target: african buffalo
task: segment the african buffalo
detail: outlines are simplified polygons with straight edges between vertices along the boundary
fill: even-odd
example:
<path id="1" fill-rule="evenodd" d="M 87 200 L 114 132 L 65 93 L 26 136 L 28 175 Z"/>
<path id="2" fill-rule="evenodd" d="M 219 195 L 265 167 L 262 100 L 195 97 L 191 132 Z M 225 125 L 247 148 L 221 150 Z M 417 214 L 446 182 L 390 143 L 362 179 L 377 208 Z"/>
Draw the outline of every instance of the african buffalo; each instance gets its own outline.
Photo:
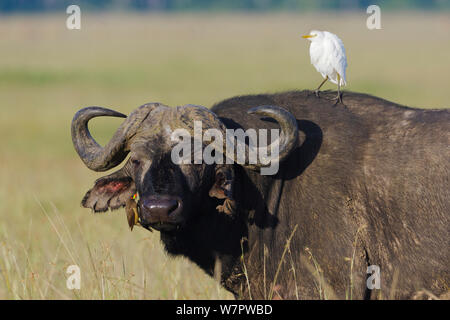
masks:
<path id="1" fill-rule="evenodd" d="M 450 110 L 425 110 L 406 107 L 369 95 L 345 92 L 343 98 L 345 104 L 334 104 L 328 100 L 337 93 L 325 91 L 319 99 L 310 91 L 278 93 L 235 97 L 217 104 L 210 109 L 191 105 L 173 108 L 157 103 L 143 105 L 128 116 L 105 108 L 91 107 L 80 110 L 72 121 L 72 138 L 76 150 L 87 167 L 96 171 L 105 171 L 117 166 L 129 156 L 124 166 L 116 172 L 98 179 L 82 200 L 82 205 L 97 212 L 128 206 L 132 196 L 137 192 L 139 200 L 134 204 L 141 226 L 159 230 L 162 243 L 169 254 L 186 256 L 211 275 L 220 270 L 221 284 L 238 298 L 269 299 L 324 299 L 338 298 L 367 299 L 412 298 L 442 294 L 449 290 L 450 140 Z M 192 131 L 194 120 L 202 121 L 204 130 L 210 128 L 220 129 L 280 128 L 280 168 L 276 175 L 261 175 L 259 171 L 264 164 L 176 164 L 170 159 L 173 143 L 169 133 L 178 128 Z M 87 124 L 90 119 L 99 116 L 127 117 L 106 146 L 100 147 L 90 135 Z"/>

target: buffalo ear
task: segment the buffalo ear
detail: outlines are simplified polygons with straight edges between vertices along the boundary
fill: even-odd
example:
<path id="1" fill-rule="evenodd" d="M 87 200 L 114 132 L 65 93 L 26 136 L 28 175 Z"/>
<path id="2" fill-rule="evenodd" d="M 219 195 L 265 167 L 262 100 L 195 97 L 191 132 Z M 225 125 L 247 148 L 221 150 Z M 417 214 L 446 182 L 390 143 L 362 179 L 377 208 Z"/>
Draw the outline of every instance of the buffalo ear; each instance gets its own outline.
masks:
<path id="1" fill-rule="evenodd" d="M 96 180 L 93 188 L 88 191 L 82 200 L 81 205 L 86 208 L 90 208 L 95 212 L 103 212 L 109 209 L 114 210 L 125 206 L 127 200 L 131 198 L 136 192 L 136 188 L 133 180 L 125 174 L 123 170 L 121 169 L 109 175 Z"/>
<path id="2" fill-rule="evenodd" d="M 216 207 L 219 212 L 225 213 L 229 215 L 234 215 L 236 208 L 236 204 L 233 195 L 234 173 L 234 168 L 230 165 L 225 165 L 216 167 L 215 174 L 215 181 L 212 187 L 209 192 L 209 196 L 219 199 L 224 199 L 223 204 Z"/>

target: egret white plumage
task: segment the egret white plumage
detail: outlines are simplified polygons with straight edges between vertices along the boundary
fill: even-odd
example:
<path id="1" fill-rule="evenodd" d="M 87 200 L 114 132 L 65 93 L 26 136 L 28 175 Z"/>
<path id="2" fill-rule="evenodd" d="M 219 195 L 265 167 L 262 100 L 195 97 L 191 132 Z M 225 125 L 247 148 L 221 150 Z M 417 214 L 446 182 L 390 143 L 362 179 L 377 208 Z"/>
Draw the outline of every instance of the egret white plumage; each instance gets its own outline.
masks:
<path id="1" fill-rule="evenodd" d="M 315 91 L 317 97 L 319 95 L 319 91 L 323 84 L 328 80 L 338 85 L 338 96 L 335 98 L 342 103 L 342 98 L 340 90 L 341 86 L 346 85 L 346 76 L 347 60 L 344 45 L 341 39 L 334 34 L 327 31 L 322 31 L 312 30 L 309 34 L 302 37 L 311 41 L 310 50 L 310 54 L 311 62 L 319 73 L 324 77 L 323 81 Z"/>

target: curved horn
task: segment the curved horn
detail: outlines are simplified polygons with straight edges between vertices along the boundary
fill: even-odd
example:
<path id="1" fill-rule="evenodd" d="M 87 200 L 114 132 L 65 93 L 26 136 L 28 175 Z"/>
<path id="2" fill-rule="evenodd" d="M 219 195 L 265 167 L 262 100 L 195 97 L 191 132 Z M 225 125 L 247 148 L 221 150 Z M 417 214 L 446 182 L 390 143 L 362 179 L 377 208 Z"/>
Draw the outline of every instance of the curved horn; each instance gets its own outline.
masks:
<path id="1" fill-rule="evenodd" d="M 126 118 L 127 116 L 116 111 L 100 107 L 88 107 L 80 110 L 76 113 L 72 121 L 71 130 L 72 140 L 75 148 L 78 154 L 87 167 L 95 171 L 105 171 L 118 165 L 126 156 L 126 152 L 123 151 L 123 144 L 124 142 L 121 136 L 117 136 L 117 132 L 105 147 L 101 147 L 90 134 L 88 127 L 88 122 L 93 118 L 103 116 Z"/>
<path id="2" fill-rule="evenodd" d="M 87 167 L 95 171 L 105 171 L 119 165 L 125 158 L 129 151 L 126 147 L 128 141 L 136 132 L 141 123 L 144 121 L 152 110 L 163 105 L 159 103 L 147 103 L 133 111 L 128 117 L 125 115 L 116 111 L 100 107 L 89 107 L 82 109 L 76 113 L 72 121 L 71 131 L 72 135 L 72 140 L 75 148 L 80 157 Z M 107 116 L 127 118 L 119 127 L 112 138 L 105 147 L 101 147 L 91 136 L 87 125 L 89 120 L 100 116 Z"/>
<path id="3" fill-rule="evenodd" d="M 297 121 L 291 113 L 281 107 L 275 106 L 258 106 L 248 110 L 247 113 L 256 115 L 269 117 L 275 119 L 278 123 L 281 129 L 280 137 L 272 144 L 278 144 L 279 150 L 279 156 L 275 159 L 271 159 L 272 162 L 276 161 L 279 162 L 283 161 L 292 151 L 297 146 L 298 136 L 298 130 Z M 270 164 L 266 163 L 261 163 L 260 155 L 267 154 L 259 150 L 263 147 L 258 147 L 256 150 L 258 157 L 257 164 L 246 164 L 245 167 L 256 170 L 262 167 L 266 167 Z M 246 159 L 249 159 L 249 147 L 246 148 L 247 155 Z M 269 150 L 271 150 L 272 145 L 265 147 Z"/>

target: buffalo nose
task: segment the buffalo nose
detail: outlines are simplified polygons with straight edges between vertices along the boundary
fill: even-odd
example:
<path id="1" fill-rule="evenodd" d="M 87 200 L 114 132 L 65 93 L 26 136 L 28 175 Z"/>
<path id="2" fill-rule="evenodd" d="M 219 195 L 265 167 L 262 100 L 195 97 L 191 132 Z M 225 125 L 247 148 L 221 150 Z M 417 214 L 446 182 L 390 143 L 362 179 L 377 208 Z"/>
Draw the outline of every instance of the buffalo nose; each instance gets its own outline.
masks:
<path id="1" fill-rule="evenodd" d="M 168 216 L 179 207 L 178 201 L 171 199 L 147 199 L 142 202 L 142 206 L 144 210 L 144 219 L 150 223 L 161 222 L 170 222 L 171 218 Z"/>

